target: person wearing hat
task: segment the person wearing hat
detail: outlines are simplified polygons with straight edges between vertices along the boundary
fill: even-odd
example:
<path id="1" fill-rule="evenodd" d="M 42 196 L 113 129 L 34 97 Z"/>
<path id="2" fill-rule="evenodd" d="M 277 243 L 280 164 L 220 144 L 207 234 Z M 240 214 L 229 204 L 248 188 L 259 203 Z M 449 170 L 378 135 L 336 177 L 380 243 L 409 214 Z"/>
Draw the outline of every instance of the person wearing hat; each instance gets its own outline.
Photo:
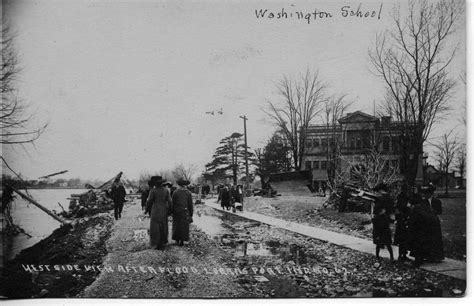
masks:
<path id="1" fill-rule="evenodd" d="M 174 192 L 177 188 L 172 184 L 174 183 L 172 183 L 168 181 L 169 182 L 167 182 L 164 184 L 168 189 L 170 192 L 171 197 L 172 197 Z"/>
<path id="2" fill-rule="evenodd" d="M 164 181 L 161 176 L 153 176 L 150 181 L 153 188 L 150 192 L 147 201 L 147 209 L 150 213 L 150 246 L 159 250 L 164 250 L 165 245 L 168 243 L 168 215 L 170 211 L 171 199 L 169 190 L 163 186 Z"/>
<path id="3" fill-rule="evenodd" d="M 444 254 L 442 238 L 441 222 L 438 216 L 442 214 L 442 205 L 441 201 L 433 196 L 435 188 L 432 184 L 422 187 L 422 201 L 427 208 L 430 213 L 429 216 L 429 221 L 428 228 L 429 226 L 430 235 L 428 241 L 429 249 L 429 253 L 426 259 L 432 262 L 441 262 L 444 258 Z"/>
<path id="4" fill-rule="evenodd" d="M 233 199 L 232 194 L 230 188 L 228 184 L 226 184 L 223 188 L 221 192 L 221 205 L 222 209 L 230 210 Z"/>
<path id="5" fill-rule="evenodd" d="M 183 246 L 185 241 L 189 241 L 189 225 L 193 222 L 192 218 L 193 214 L 193 204 L 192 195 L 190 191 L 186 187 L 190 182 L 182 178 L 177 180 L 178 189 L 174 191 L 172 198 L 172 202 L 171 213 L 173 218 L 172 231 L 172 239 L 176 241 L 179 246 Z"/>
<path id="6" fill-rule="evenodd" d="M 378 196 L 375 201 L 371 207 L 371 212 L 373 228 L 373 242 L 376 246 L 376 257 L 379 258 L 380 249 L 382 249 L 386 246 L 390 256 L 390 260 L 393 261 L 394 259 L 392 247 L 392 240 L 390 226 L 390 222 L 389 213 L 393 207 L 393 203 L 388 193 L 388 187 L 384 184 L 379 184 L 372 190 L 378 193 Z"/>
<path id="7" fill-rule="evenodd" d="M 408 230 L 410 239 L 409 243 L 411 252 L 410 253 L 411 256 L 416 257 L 412 267 L 418 267 L 422 265 L 425 259 L 429 258 L 430 256 L 432 245 L 432 225 L 434 221 L 433 215 L 426 197 L 427 188 L 424 186 L 420 188 L 421 198 L 417 201 L 412 201 L 413 206 L 409 215 L 408 222 Z"/>
<path id="8" fill-rule="evenodd" d="M 114 214 L 115 220 L 117 220 L 122 217 L 121 216 L 125 200 L 126 192 L 124 187 L 120 182 L 120 178 L 116 178 L 111 188 L 110 195 L 114 203 Z"/>

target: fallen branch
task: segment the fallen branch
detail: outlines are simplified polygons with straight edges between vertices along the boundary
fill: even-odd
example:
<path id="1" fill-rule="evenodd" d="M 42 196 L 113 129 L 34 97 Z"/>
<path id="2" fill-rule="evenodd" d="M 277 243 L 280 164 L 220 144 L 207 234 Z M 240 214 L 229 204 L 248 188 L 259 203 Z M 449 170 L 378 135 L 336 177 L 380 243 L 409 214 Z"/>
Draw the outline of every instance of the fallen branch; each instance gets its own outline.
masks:
<path id="1" fill-rule="evenodd" d="M 43 206 L 22 192 L 16 189 L 11 186 L 9 186 L 13 191 L 19 195 L 24 199 L 28 201 L 36 206 L 42 210 L 53 218 L 59 222 L 63 225 L 65 224 L 65 221 Z"/>

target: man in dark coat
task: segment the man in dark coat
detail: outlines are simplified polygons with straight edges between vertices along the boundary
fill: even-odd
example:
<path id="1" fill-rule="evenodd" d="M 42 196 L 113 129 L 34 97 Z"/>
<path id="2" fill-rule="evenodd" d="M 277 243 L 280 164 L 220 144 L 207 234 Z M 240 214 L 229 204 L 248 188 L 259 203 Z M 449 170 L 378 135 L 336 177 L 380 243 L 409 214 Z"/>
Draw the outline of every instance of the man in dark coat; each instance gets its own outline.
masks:
<path id="1" fill-rule="evenodd" d="M 376 246 L 376 257 L 379 258 L 380 249 L 384 248 L 386 246 L 390 256 L 390 260 L 393 261 L 394 260 L 392 247 L 391 248 L 392 240 L 390 228 L 390 220 L 389 215 L 393 207 L 393 202 L 390 197 L 388 191 L 388 186 L 382 183 L 378 185 L 372 190 L 377 193 L 377 197 L 374 202 L 371 208 L 371 212 L 373 228 L 373 242 Z"/>
<path id="2" fill-rule="evenodd" d="M 150 246 L 159 250 L 163 250 L 168 241 L 168 217 L 172 200 L 171 199 L 169 190 L 162 186 L 163 180 L 161 176 L 153 176 L 151 179 L 151 184 L 153 188 L 150 192 L 147 201 L 147 209 L 150 213 Z"/>
<path id="3" fill-rule="evenodd" d="M 442 238 L 441 222 L 438 216 L 442 214 L 442 204 L 440 200 L 433 197 L 434 191 L 434 187 L 429 185 L 422 187 L 422 202 L 424 202 L 424 205 L 429 208 L 429 222 L 430 238 L 428 241 L 430 251 L 426 260 L 434 262 L 441 262 L 444 258 L 444 254 Z"/>
<path id="4" fill-rule="evenodd" d="M 189 241 L 189 225 L 193 222 L 192 218 L 193 214 L 193 203 L 191 191 L 187 190 L 185 186 L 190 182 L 181 178 L 177 182 L 179 187 L 173 194 L 172 198 L 172 202 L 171 213 L 173 217 L 172 238 L 179 246 L 183 246 L 185 241 Z"/>
<path id="5" fill-rule="evenodd" d="M 122 217 L 121 216 L 122 211 L 125 200 L 126 192 L 124 186 L 120 183 L 120 179 L 116 179 L 113 184 L 110 193 L 110 195 L 114 203 L 114 214 L 115 220 L 117 220 Z"/>

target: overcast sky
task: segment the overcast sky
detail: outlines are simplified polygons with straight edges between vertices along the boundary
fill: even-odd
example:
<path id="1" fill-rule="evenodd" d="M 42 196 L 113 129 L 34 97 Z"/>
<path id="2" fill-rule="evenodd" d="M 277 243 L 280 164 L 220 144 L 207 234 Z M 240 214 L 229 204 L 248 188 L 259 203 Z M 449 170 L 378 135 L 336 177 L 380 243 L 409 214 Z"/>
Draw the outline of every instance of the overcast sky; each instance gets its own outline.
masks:
<path id="1" fill-rule="evenodd" d="M 321 79 L 328 83 L 329 94 L 347 94 L 354 102 L 352 109 L 373 113 L 374 102 L 380 103 L 384 92 L 382 80 L 370 73 L 368 50 L 373 47 L 376 33 L 393 25 L 389 15 L 395 2 L 383 1 L 342 1 L 320 2 L 283 1 L 279 2 L 233 1 L 222 3 L 215 1 L 186 2 L 166 1 L 76 1 L 72 2 L 18 1 L 4 8 L 16 34 L 16 42 L 21 69 L 17 86 L 21 97 L 35 114 L 36 124 L 49 122 L 48 128 L 34 146 L 3 148 L 5 156 L 15 170 L 32 179 L 55 171 L 70 170 L 63 178 L 73 177 L 107 179 L 122 170 L 129 179 L 137 178 L 140 172 L 168 169 L 179 163 L 194 164 L 201 170 L 210 160 L 219 140 L 235 132 L 243 132 L 243 121 L 238 117 L 245 114 L 248 118 L 248 141 L 252 149 L 262 147 L 274 130 L 261 109 L 267 100 L 278 101 L 274 84 L 285 75 L 296 77 L 308 68 L 319 71 Z M 277 20 L 256 18 L 255 10 L 281 11 L 282 7 L 288 13 L 299 11 L 310 13 L 316 9 L 332 13 L 333 18 L 307 20 L 295 18 Z M 454 112 L 433 133 L 433 137 L 456 126 L 460 135 L 464 135 L 460 121 L 461 104 L 465 102 L 465 86 L 459 84 L 452 101 Z M 466 70 L 464 22 L 453 43 L 460 42 L 460 48 L 451 70 L 455 78 Z M 341 17 L 341 6 L 350 5 L 355 10 L 360 2 L 362 11 L 377 11 L 376 18 Z M 205 112 L 221 109 L 224 114 L 211 116 Z"/>

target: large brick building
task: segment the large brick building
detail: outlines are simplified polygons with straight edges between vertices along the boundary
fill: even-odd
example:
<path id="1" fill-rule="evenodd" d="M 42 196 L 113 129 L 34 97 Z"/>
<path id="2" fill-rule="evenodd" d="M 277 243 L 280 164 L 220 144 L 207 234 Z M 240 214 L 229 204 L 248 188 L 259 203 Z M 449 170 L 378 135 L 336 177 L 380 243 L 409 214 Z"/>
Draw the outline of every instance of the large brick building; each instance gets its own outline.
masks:
<path id="1" fill-rule="evenodd" d="M 401 157 L 400 153 L 399 136 L 402 131 L 402 124 L 392 121 L 390 117 L 386 117 L 378 118 L 359 111 L 348 114 L 338 120 L 338 124 L 329 126 L 325 125 L 314 125 L 310 126 L 306 137 L 305 152 L 303 159 L 303 164 L 304 170 L 311 170 L 312 174 L 313 182 L 316 188 L 320 187 L 327 181 L 329 164 L 328 157 L 328 150 L 334 147 L 336 142 L 339 149 L 342 160 L 340 167 L 349 167 L 348 162 L 355 163 L 364 159 L 366 151 L 375 148 L 381 153 L 383 158 L 391 165 L 395 165 L 399 163 Z M 420 157 L 417 177 L 417 181 L 422 181 L 423 166 L 422 165 L 422 158 Z"/>

